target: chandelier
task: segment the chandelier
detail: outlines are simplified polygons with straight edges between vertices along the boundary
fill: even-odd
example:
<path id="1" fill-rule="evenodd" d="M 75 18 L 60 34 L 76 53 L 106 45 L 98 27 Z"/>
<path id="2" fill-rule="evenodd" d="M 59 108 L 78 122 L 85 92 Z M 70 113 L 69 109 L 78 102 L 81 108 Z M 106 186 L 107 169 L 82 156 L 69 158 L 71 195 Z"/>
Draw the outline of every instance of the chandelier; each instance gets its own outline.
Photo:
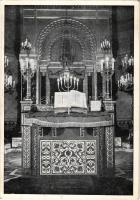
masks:
<path id="1" fill-rule="evenodd" d="M 9 92 L 7 93 L 12 94 L 14 92 L 15 84 L 15 79 L 14 81 L 12 73 L 9 67 L 9 60 L 7 56 L 5 56 L 4 59 L 4 69 L 5 67 L 4 74 L 4 89 L 5 93 Z"/>
<path id="2" fill-rule="evenodd" d="M 101 50 L 106 51 L 110 50 L 111 46 L 111 44 L 109 40 L 105 38 L 101 43 Z"/>
<path id="3" fill-rule="evenodd" d="M 71 40 L 72 36 L 71 35 L 71 31 L 69 33 L 69 30 L 67 28 L 68 25 L 71 26 L 73 25 L 69 22 L 68 24 L 67 17 L 67 8 L 66 10 L 66 17 L 64 23 L 64 30 L 62 30 L 62 35 L 63 35 L 61 43 L 61 50 L 60 61 L 63 67 L 63 69 L 60 73 L 59 71 L 59 78 L 58 76 L 57 81 L 58 91 L 69 92 L 71 90 L 78 90 L 79 83 L 79 79 L 78 75 L 74 72 L 70 70 L 70 66 L 72 65 L 74 60 L 74 56 L 72 52 L 72 44 Z M 71 37 L 67 38 L 68 34 Z M 69 29 L 71 30 L 71 28 Z"/>
<path id="4" fill-rule="evenodd" d="M 131 55 L 130 58 L 129 58 L 127 54 L 126 54 L 124 58 L 122 60 L 122 73 L 123 73 L 120 77 L 118 81 L 118 89 L 122 91 L 128 92 L 133 90 L 133 71 L 134 63 L 134 59 Z"/>
<path id="5" fill-rule="evenodd" d="M 32 47 L 32 46 L 28 38 L 25 38 L 25 42 L 24 40 L 21 44 L 21 48 L 25 50 L 26 50 L 27 54 L 29 54 Z"/>

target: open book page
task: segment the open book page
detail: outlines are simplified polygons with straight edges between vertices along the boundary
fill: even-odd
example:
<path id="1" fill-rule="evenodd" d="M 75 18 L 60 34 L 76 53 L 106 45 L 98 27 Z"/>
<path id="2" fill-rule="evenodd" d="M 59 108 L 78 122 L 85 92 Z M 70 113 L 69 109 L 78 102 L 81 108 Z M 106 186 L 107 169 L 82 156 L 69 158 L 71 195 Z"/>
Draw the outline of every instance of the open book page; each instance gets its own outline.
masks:
<path id="1" fill-rule="evenodd" d="M 65 107 L 74 107 L 87 108 L 86 102 L 86 98 L 85 93 L 80 92 L 78 91 L 72 90 L 69 92 L 56 92 L 55 95 L 55 99 L 54 108 Z"/>

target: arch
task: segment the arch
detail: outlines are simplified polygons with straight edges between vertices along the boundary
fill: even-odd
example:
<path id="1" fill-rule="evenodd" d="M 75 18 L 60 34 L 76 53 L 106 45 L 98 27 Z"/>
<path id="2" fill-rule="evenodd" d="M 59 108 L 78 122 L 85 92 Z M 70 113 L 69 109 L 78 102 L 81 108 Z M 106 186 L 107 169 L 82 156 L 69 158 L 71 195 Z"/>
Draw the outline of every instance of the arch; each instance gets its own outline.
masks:
<path id="1" fill-rule="evenodd" d="M 62 34 L 60 35 L 59 35 L 55 38 L 48 44 L 50 45 L 46 47 L 48 50 L 48 60 L 50 60 L 51 56 L 51 51 L 52 47 L 56 41 L 62 38 L 67 38 L 71 39 L 72 38 L 73 39 L 80 45 L 82 53 L 82 58 L 84 61 L 85 53 L 85 49 L 84 45 L 80 40 L 80 39 L 73 35 L 66 35 Z M 46 52 L 46 50 L 43 51 Z"/>
<path id="2" fill-rule="evenodd" d="M 57 40 L 55 40 L 52 44 L 50 48 L 50 60 L 53 61 L 60 61 L 60 57 L 62 57 L 63 53 L 63 51 L 61 47 L 62 47 L 62 41 L 67 41 L 69 42 L 69 46 L 68 50 L 69 54 L 69 61 L 72 62 L 76 62 L 83 61 L 84 59 L 84 54 L 83 50 L 84 48 L 81 43 L 78 39 L 70 36 L 69 37 L 64 35 L 65 36 L 58 37 Z"/>
<path id="3" fill-rule="evenodd" d="M 84 54 L 84 58 L 85 60 L 88 59 L 92 60 L 95 59 L 96 43 L 95 35 L 92 34 L 87 26 L 80 22 L 76 20 L 72 19 L 67 19 L 67 22 L 66 19 L 60 19 L 52 22 L 46 26 L 44 28 L 40 33 L 37 40 L 36 44 L 36 48 L 39 56 L 39 59 L 41 59 L 41 57 L 43 49 L 43 45 L 45 40 L 48 40 L 48 44 L 52 43 L 51 42 L 51 35 L 55 36 L 53 38 L 60 36 L 58 35 L 63 36 L 65 35 L 61 33 L 65 30 L 69 30 L 73 33 L 71 35 L 74 39 L 74 37 L 78 39 L 80 44 L 84 44 L 80 46 L 82 46 Z M 90 56 L 86 57 L 85 56 L 85 52 L 90 52 Z M 68 37 L 68 34 L 67 35 Z M 49 52 L 50 54 L 50 51 Z"/>

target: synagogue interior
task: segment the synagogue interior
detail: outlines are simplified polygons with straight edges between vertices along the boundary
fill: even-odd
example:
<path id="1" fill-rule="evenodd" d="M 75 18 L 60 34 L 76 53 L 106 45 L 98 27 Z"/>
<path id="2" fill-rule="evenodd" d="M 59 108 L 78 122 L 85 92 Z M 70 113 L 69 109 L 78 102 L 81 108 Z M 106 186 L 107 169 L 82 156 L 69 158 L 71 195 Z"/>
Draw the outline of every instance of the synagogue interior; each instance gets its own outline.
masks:
<path id="1" fill-rule="evenodd" d="M 22 168 L 24 176 L 35 176 L 43 177 L 47 175 L 92 175 L 102 177 L 110 177 L 114 176 L 115 161 L 115 148 L 126 148 L 133 149 L 133 105 L 134 51 L 134 13 L 133 6 L 87 6 L 82 5 L 56 6 L 38 5 L 34 6 L 28 5 L 23 6 L 7 5 L 5 8 L 5 43 L 4 66 L 4 139 L 5 144 L 21 139 L 22 156 Z"/>

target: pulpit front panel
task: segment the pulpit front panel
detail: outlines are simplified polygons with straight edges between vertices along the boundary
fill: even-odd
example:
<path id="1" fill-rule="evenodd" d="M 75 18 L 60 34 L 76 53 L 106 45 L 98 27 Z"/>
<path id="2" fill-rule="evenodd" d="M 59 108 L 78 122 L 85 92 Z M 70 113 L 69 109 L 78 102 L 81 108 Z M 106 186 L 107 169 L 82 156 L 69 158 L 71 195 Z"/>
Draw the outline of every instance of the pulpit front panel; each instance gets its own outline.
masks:
<path id="1" fill-rule="evenodd" d="M 83 140 L 62 140 L 64 141 L 56 140 L 49 140 L 51 141 L 45 140 L 40 140 L 40 175 L 72 175 L 89 174 L 96 175 L 97 173 L 97 141 L 98 140 L 94 139 L 89 141 Z"/>

